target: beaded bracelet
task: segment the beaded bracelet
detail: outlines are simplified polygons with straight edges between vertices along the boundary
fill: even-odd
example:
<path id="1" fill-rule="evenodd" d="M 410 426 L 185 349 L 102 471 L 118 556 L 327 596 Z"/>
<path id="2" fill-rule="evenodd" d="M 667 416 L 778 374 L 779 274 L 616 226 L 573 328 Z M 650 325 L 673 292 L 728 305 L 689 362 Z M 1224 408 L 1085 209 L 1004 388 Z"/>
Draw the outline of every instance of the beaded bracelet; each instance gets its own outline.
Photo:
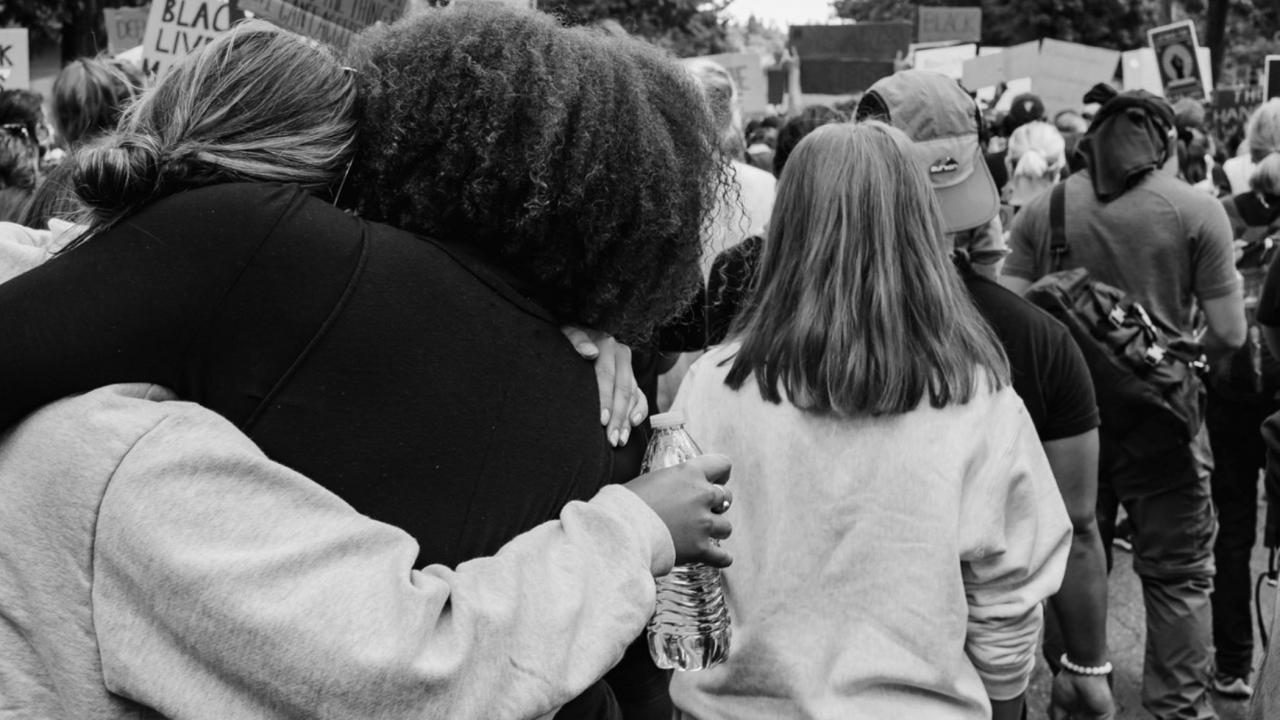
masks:
<path id="1" fill-rule="evenodd" d="M 1104 676 L 1113 673 L 1113 665 L 1109 661 L 1100 666 L 1092 667 L 1087 667 L 1075 664 L 1069 660 L 1067 654 L 1063 653 L 1059 661 L 1062 668 L 1074 674 L 1089 676 Z"/>

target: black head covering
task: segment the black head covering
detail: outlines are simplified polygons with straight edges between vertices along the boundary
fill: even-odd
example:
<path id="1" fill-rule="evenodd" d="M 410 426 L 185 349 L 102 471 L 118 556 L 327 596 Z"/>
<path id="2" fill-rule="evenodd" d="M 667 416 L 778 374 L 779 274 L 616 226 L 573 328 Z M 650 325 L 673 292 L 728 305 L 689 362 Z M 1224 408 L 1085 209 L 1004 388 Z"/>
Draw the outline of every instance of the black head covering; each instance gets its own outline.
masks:
<path id="1" fill-rule="evenodd" d="M 1162 166 L 1169 156 L 1170 142 L 1175 126 L 1174 112 L 1163 99 L 1143 90 L 1131 91 L 1117 94 L 1108 86 L 1096 86 L 1085 97 L 1086 101 L 1103 101 L 1102 105 L 1077 149 L 1089 168 L 1095 194 L 1100 202 L 1108 202 L 1122 195 L 1147 173 Z"/>

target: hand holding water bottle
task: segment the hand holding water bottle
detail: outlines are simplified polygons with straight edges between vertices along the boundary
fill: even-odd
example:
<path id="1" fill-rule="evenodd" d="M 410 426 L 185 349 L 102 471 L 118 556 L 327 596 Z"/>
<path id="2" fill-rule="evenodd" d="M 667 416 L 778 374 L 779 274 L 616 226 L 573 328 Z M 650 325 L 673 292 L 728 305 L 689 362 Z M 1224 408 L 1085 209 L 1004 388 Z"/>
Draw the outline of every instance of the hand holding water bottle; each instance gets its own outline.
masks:
<path id="1" fill-rule="evenodd" d="M 625 485 L 649 505 L 668 527 L 674 544 L 677 564 L 702 563 L 718 567 L 727 567 L 732 561 L 731 555 L 712 541 L 727 538 L 731 532 L 731 524 L 721 515 L 732 504 L 732 493 L 724 484 L 729 479 L 730 460 L 723 455 L 705 455 L 693 458 L 684 463 L 655 470 L 640 476 Z"/>

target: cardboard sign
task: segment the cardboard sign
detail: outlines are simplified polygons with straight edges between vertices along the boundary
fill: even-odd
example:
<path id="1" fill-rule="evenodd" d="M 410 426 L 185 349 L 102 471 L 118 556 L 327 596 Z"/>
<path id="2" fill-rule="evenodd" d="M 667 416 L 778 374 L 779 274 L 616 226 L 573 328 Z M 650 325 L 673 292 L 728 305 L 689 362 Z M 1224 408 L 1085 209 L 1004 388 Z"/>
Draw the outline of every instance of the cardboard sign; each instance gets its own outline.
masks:
<path id="1" fill-rule="evenodd" d="M 1220 87 L 1211 94 L 1212 102 L 1206 113 L 1206 127 L 1220 138 L 1226 139 L 1242 131 L 1249 117 L 1265 100 L 1264 86 L 1257 85 L 1245 86 Z"/>
<path id="2" fill-rule="evenodd" d="M 702 57 L 720 65 L 732 76 L 737 87 L 742 111 L 747 114 L 755 114 L 768 112 L 768 82 L 764 67 L 764 57 L 754 53 L 727 53 Z"/>
<path id="3" fill-rule="evenodd" d="M 237 16 L 229 0 L 154 0 L 149 14 L 143 43 L 144 71 L 151 75 L 160 76 L 166 74 L 172 67 L 231 27 Z"/>
<path id="4" fill-rule="evenodd" d="M 952 41 L 966 43 L 976 43 L 981 41 L 981 27 L 982 9 L 978 7 L 918 7 L 918 23 L 917 42 Z"/>
<path id="5" fill-rule="evenodd" d="M 983 55 L 964 61 L 962 65 L 961 81 L 965 88 L 974 91 L 985 88 L 997 86 L 1005 81 L 1004 67 L 1005 59 L 1001 53 Z"/>
<path id="6" fill-rule="evenodd" d="M 1194 21 L 1186 20 L 1153 29 L 1148 32 L 1149 42 L 1154 51 L 1166 99 L 1172 102 L 1185 97 L 1197 100 L 1207 99 L 1203 83 Z"/>
<path id="7" fill-rule="evenodd" d="M 1040 60 L 1040 44 L 1038 40 L 1006 48 L 982 48 L 978 57 L 965 61 L 963 65 L 961 79 L 963 85 L 970 90 L 992 87 L 1018 79 L 1031 77 L 1037 73 Z"/>
<path id="8" fill-rule="evenodd" d="M 112 55 L 118 55 L 137 46 L 142 45 L 149 12 L 149 7 L 124 7 L 122 8 L 104 8 L 103 12 L 108 44 L 108 52 Z"/>
<path id="9" fill-rule="evenodd" d="M 970 43 L 966 44 L 915 50 L 913 61 L 913 68 L 936 72 L 957 80 L 962 78 L 964 65 L 966 61 L 977 58 L 977 45 Z"/>
<path id="10" fill-rule="evenodd" d="M 1209 99 L 1212 95 L 1213 84 L 1212 77 L 1212 61 L 1210 48 L 1201 46 L 1197 48 L 1197 55 L 1199 62 L 1199 70 L 1205 99 Z"/>
<path id="11" fill-rule="evenodd" d="M 1163 97 L 1163 86 L 1158 68 L 1154 49 L 1150 47 L 1144 47 L 1133 50 L 1122 52 L 1122 80 L 1124 90 L 1145 90 Z"/>
<path id="12" fill-rule="evenodd" d="M 339 48 L 345 48 L 357 32 L 377 22 L 391 23 L 400 18 L 406 10 L 407 0 L 282 0 L 238 0 L 238 7 L 284 28 Z"/>
<path id="13" fill-rule="evenodd" d="M 1041 97 L 1049 117 L 1064 109 L 1079 109 L 1083 104 L 1083 96 L 1098 82 L 1113 82 L 1121 56 L 1119 51 L 1045 38 L 1042 42 L 1036 73 L 1032 76 L 1032 91 Z"/>
<path id="14" fill-rule="evenodd" d="M 12 29 L 0 29 L 0 86 L 4 89 L 30 89 L 30 63 L 28 30 L 24 28 L 14 28 Z"/>

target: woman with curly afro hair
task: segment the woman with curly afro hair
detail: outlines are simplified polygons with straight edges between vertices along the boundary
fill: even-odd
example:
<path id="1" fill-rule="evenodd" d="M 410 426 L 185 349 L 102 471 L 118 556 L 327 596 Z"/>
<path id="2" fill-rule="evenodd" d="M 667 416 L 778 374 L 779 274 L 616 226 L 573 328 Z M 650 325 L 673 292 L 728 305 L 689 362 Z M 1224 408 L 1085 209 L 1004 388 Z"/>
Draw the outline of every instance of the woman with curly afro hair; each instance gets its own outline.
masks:
<path id="1" fill-rule="evenodd" d="M 714 126 L 694 80 L 676 71 L 660 51 L 641 42 L 586 28 L 562 29 L 551 16 L 524 12 L 493 3 L 470 4 L 429 12 L 366 33 L 353 48 L 361 103 L 355 160 L 345 189 L 361 216 L 417 232 L 476 253 L 512 276 L 521 289 L 564 321 L 601 329 L 631 340 L 641 339 L 682 308 L 697 289 L 701 233 L 724 182 Z"/>
<path id="2" fill-rule="evenodd" d="M 611 487 L 619 463 L 600 425 L 609 421 L 595 373 L 560 334 L 566 322 L 639 337 L 678 308 L 696 284 L 699 234 L 720 178 L 711 120 L 696 86 L 676 63 L 638 43 L 560 27 L 546 15 L 478 6 L 436 10 L 381 30 L 360 43 L 362 61 L 354 70 L 323 46 L 256 20 L 237 26 L 167 73 L 128 110 L 117 130 L 76 152 L 71 178 L 78 202 L 89 210 L 89 229 L 71 250 L 0 285 L 0 430 L 57 398 L 122 381 L 158 383 L 228 419 L 273 461 L 297 471 L 404 542 L 324 544 L 342 529 L 329 524 L 295 537 L 315 552 L 283 552 L 269 543 L 172 554 L 187 565 L 171 574 L 149 548 L 140 562 L 94 565 L 125 569 L 143 619 L 124 623 L 152 651 L 107 659 L 116 665 L 144 659 L 167 679 L 179 668 L 211 671 L 178 684 L 201 689 L 199 696 L 161 697 L 173 684 L 140 677 L 136 701 L 177 714 L 244 717 L 249 706 L 298 715 L 478 718 L 517 717 L 617 717 L 618 701 L 600 679 L 640 634 L 652 611 L 655 578 L 677 561 L 725 564 L 727 490 L 707 481 L 727 476 L 725 459 L 704 458 Z M 292 517 L 266 512 L 289 500 L 253 483 L 267 501 L 215 498 L 274 528 Z M 210 521 L 198 509 L 154 551 L 187 541 Z M 366 218 L 333 207 L 345 184 Z M 516 565 L 500 559 L 530 542 L 545 548 Z M 353 580 L 362 570 L 393 581 L 401 593 Z M 637 421 L 625 406 L 612 416 Z"/>

